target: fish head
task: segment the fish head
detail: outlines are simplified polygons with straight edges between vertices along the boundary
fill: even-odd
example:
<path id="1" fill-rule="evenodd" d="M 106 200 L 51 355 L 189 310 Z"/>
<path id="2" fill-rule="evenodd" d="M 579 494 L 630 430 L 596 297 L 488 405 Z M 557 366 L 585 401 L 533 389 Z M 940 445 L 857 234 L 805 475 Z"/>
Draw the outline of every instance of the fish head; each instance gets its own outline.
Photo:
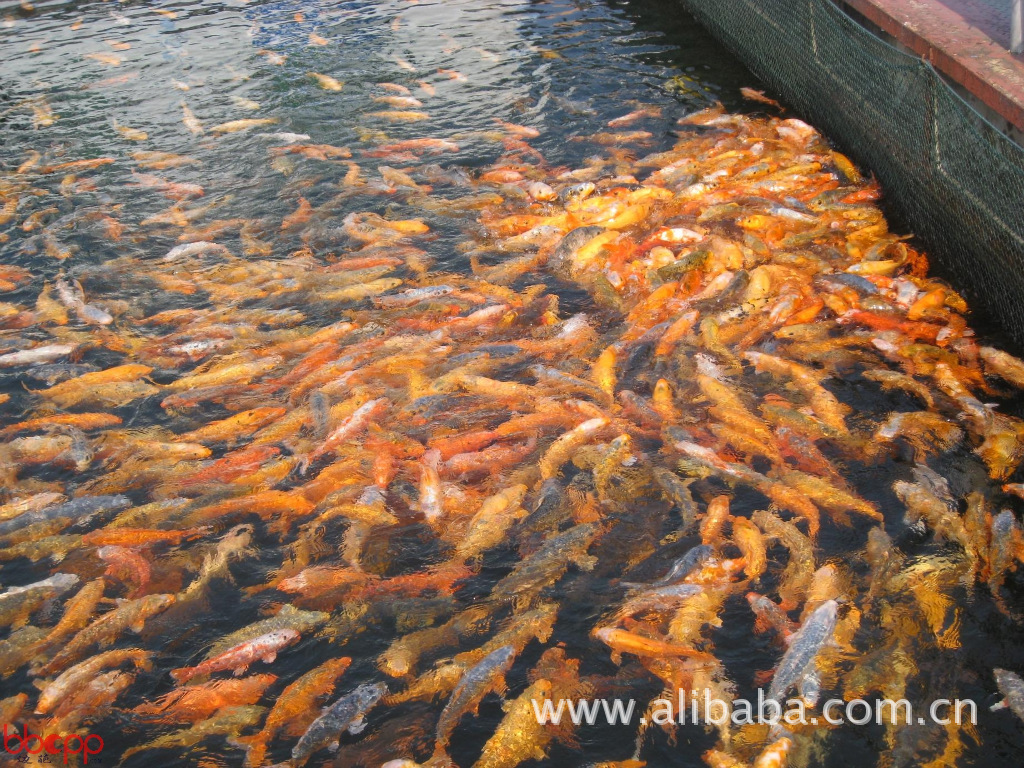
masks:
<path id="1" fill-rule="evenodd" d="M 356 697 L 358 705 L 361 710 L 369 709 L 389 692 L 387 684 L 383 682 L 379 682 L 371 684 L 363 684 L 356 689 Z"/>

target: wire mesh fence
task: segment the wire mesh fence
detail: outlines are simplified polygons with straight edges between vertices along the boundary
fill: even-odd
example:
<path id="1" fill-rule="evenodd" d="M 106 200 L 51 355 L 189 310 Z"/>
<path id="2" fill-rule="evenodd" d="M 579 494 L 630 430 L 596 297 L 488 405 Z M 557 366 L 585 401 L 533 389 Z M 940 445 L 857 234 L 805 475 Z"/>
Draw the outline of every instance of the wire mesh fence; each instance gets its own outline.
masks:
<path id="1" fill-rule="evenodd" d="M 998 322 L 1020 347 L 1024 347 L 1024 150 L 996 129 L 958 95 L 927 62 L 898 50 L 857 23 L 828 0 L 681 0 L 684 7 L 748 65 L 753 72 L 878 176 L 885 189 L 889 208 L 922 238 L 938 271 L 950 278 L 972 303 Z"/>

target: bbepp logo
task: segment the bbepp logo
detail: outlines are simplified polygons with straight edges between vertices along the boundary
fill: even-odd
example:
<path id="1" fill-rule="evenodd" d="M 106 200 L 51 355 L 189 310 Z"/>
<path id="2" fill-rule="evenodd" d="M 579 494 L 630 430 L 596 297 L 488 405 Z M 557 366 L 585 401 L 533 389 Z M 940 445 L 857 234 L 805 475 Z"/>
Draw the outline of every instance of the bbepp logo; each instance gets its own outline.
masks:
<path id="1" fill-rule="evenodd" d="M 63 754 L 63 763 L 68 764 L 68 755 L 82 755 L 84 764 L 88 765 L 90 755 L 97 755 L 102 752 L 104 744 L 103 739 L 95 734 L 80 735 L 76 734 L 34 734 L 26 726 L 23 736 L 14 725 L 3 724 L 3 748 L 8 755 L 20 755 L 24 757 L 40 754 L 53 755 Z"/>

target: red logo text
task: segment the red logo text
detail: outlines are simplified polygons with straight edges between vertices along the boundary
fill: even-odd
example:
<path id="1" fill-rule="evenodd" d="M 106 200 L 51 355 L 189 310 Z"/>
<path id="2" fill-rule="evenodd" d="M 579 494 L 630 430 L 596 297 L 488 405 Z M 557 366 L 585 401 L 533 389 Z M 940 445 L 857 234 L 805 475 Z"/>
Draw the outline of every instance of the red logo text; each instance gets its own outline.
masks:
<path id="1" fill-rule="evenodd" d="M 34 734 L 26 726 L 22 735 L 15 726 L 3 724 L 3 750 L 10 755 L 35 755 L 39 754 L 56 755 L 63 755 L 63 763 L 68 764 L 68 755 L 82 755 L 84 765 L 88 764 L 90 755 L 98 755 L 103 751 L 104 741 L 99 735 L 89 734 L 82 736 L 78 734 Z"/>

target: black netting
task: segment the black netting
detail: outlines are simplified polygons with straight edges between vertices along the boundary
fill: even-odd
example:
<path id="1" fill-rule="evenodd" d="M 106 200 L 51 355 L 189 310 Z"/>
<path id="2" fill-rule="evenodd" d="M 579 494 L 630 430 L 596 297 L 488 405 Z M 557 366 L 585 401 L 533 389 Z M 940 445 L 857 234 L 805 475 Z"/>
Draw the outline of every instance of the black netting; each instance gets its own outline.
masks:
<path id="1" fill-rule="evenodd" d="M 1024 150 L 997 130 L 953 91 L 929 64 L 886 43 L 848 17 L 829 0 L 682 0 L 684 6 L 743 60 L 763 80 L 876 174 L 885 188 L 888 205 L 926 241 L 933 264 L 952 279 L 970 300 L 998 321 L 1021 347 L 1024 341 Z"/>

